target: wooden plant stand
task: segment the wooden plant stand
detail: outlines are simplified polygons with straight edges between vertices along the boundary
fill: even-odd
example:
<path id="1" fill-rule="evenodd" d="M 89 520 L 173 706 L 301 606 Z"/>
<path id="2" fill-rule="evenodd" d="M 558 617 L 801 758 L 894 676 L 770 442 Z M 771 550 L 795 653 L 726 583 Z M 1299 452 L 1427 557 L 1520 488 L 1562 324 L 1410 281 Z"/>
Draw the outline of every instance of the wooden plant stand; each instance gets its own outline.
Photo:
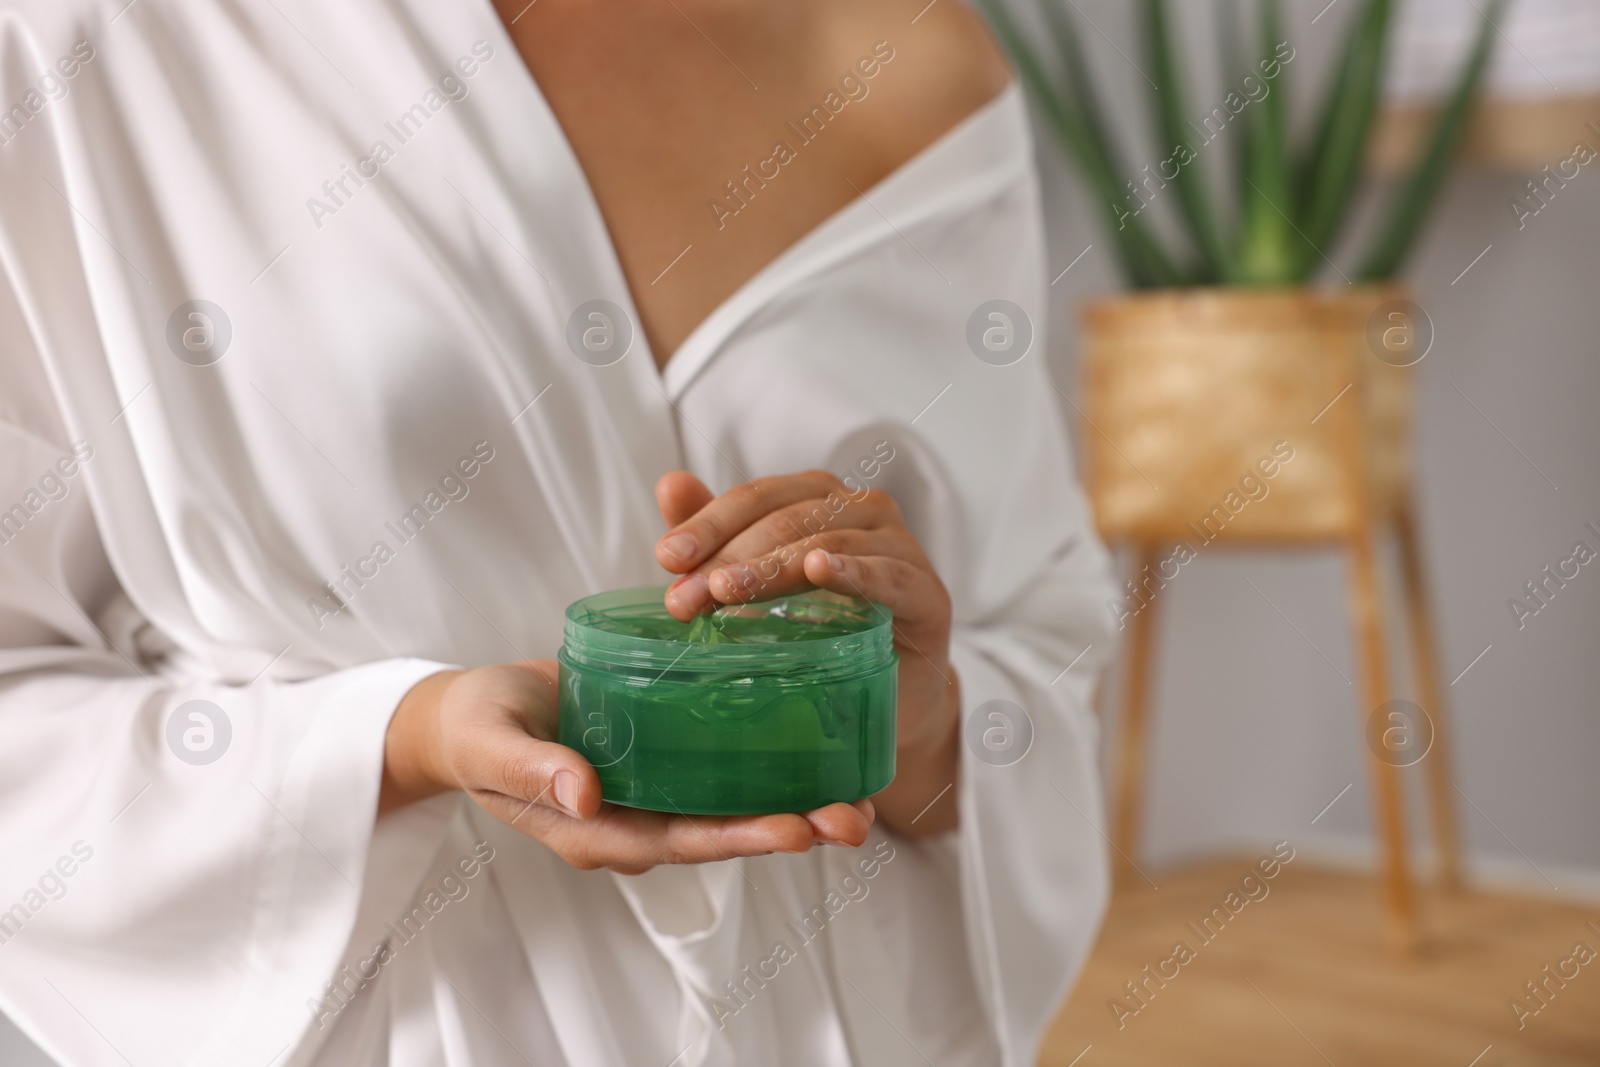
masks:
<path id="1" fill-rule="evenodd" d="M 1179 290 L 1114 297 L 1085 308 L 1084 396 L 1086 481 L 1102 537 L 1132 547 L 1136 584 L 1181 540 L 1206 553 L 1207 546 L 1335 548 L 1347 559 L 1347 609 L 1362 670 L 1358 726 L 1394 696 L 1386 660 L 1382 594 L 1373 543 L 1388 532 L 1398 543 L 1418 701 L 1432 724 L 1432 747 L 1424 754 L 1442 886 L 1458 887 L 1461 876 L 1444 696 L 1413 502 L 1410 445 L 1413 365 L 1403 366 L 1431 336 L 1409 311 L 1393 319 L 1394 303 L 1409 299 L 1401 288 L 1362 288 L 1333 293 L 1302 290 Z M 1163 599 L 1153 595 L 1127 622 L 1127 670 L 1113 803 L 1115 844 L 1132 864 L 1140 845 L 1154 629 Z M 1399 767 L 1365 742 L 1382 846 L 1384 901 L 1398 942 L 1414 949 L 1421 940 Z M 1284 442 L 1294 456 L 1267 479 L 1259 464 Z M 1241 478 L 1249 473 L 1268 485 L 1270 492 L 1257 502 L 1241 496 Z M 1228 505 L 1242 498 L 1248 502 L 1235 514 Z"/>

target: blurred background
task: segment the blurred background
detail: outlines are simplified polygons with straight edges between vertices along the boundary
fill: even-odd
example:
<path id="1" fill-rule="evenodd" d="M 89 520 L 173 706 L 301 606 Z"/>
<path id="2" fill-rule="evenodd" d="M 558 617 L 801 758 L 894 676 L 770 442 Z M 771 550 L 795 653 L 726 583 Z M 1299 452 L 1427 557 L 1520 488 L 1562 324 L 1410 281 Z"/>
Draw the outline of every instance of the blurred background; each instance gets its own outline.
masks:
<path id="1" fill-rule="evenodd" d="M 1473 872 L 1494 885 L 1551 891 L 1535 864 L 1565 890 L 1600 902 L 1600 575 L 1589 589 L 1587 569 L 1521 630 L 1506 603 L 1545 567 L 1567 557 L 1600 511 L 1600 168 L 1585 167 L 1522 231 L 1508 205 L 1545 164 L 1565 159 L 1580 140 L 1600 151 L 1600 134 L 1578 123 L 1557 142 L 1548 159 L 1522 168 L 1463 161 L 1448 180 L 1405 275 L 1436 328 L 1435 346 L 1418 367 L 1416 445 L 1422 533 L 1431 565 L 1443 664 L 1450 679 L 1490 644 L 1493 649 L 1448 691 L 1455 710 L 1457 782 L 1483 815 L 1464 805 L 1462 829 Z M 1361 739 L 1348 687 L 1317 649 L 1351 677 L 1358 673 L 1344 608 L 1341 560 L 1317 551 L 1268 556 L 1252 552 L 1204 554 L 1167 592 L 1153 696 L 1146 856 L 1159 865 L 1289 836 L 1321 854 L 1359 863 L 1374 859 Z M 1079 311 L 1087 300 L 1121 288 L 1097 205 L 1046 129 L 1036 130 L 1054 272 L 1094 246 L 1053 288 L 1052 355 L 1057 385 L 1077 396 Z M 1145 85 L 1118 48 L 1136 57 L 1138 5 L 1115 0 L 1072 0 L 1110 40 L 1089 33 L 1086 45 L 1119 134 L 1142 145 L 1152 140 Z M 1327 0 L 1286 2 L 1284 31 L 1299 53 L 1287 71 L 1296 105 L 1327 74 L 1350 0 L 1310 25 Z M 1193 84 L 1219 83 L 1203 3 L 1172 5 Z M 1570 4 L 1589 9 L 1587 53 L 1561 73 L 1586 74 L 1591 118 L 1600 125 L 1600 4 Z M 1527 57 L 1502 45 L 1491 62 L 1508 85 L 1537 90 Z M 1390 184 L 1379 178 L 1357 194 L 1357 232 Z M 1472 1 L 1398 4 L 1399 12 L 1473 11 Z M 1350 781 L 1359 784 L 1313 827 L 1307 821 Z M 1303 632 L 1301 636 L 1249 587 L 1251 578 Z M 1390 659 L 1405 683 L 1399 631 Z M 1399 63 L 1391 79 L 1409 90 L 1416 84 Z M 1503 28 L 1515 31 L 1521 5 L 1513 3 Z M 1104 704 L 1112 734 L 1118 693 Z M 1063 403 L 1081 438 L 1082 419 Z M 1464 277 L 1459 272 L 1492 245 Z"/>
<path id="2" fill-rule="evenodd" d="M 1425 761 L 1404 771 L 1424 943 L 1415 951 L 1398 950 L 1384 920 L 1359 656 L 1346 609 L 1347 563 L 1337 548 L 1206 547 L 1160 595 L 1152 643 L 1139 874 L 1124 879 L 1099 949 L 1052 1034 L 1041 1064 L 1580 1064 L 1600 1064 L 1600 967 L 1581 967 L 1577 978 L 1528 992 L 1582 943 L 1600 951 L 1600 568 L 1584 569 L 1520 628 L 1510 598 L 1536 606 L 1524 587 L 1585 542 L 1600 549 L 1600 437 L 1600 165 L 1584 165 L 1530 218 L 1511 209 L 1513 199 L 1539 208 L 1527 185 L 1586 146 L 1600 152 L 1600 3 L 1514 0 L 1498 19 L 1476 121 L 1401 274 L 1434 326 L 1434 345 L 1415 369 L 1415 493 L 1450 732 L 1467 893 L 1443 896 L 1426 889 L 1435 853 L 1424 806 Z M 1395 4 L 1383 100 L 1344 238 L 1331 245 L 1317 281 L 1340 289 L 1385 209 L 1472 45 L 1485 0 L 1414 0 Z M 1125 287 L 1102 203 L 1036 107 L 1035 127 L 1051 249 L 1053 370 L 1083 458 L 1100 421 L 1083 393 L 1083 306 Z M 1076 21 L 1099 101 L 1129 169 L 1160 158 L 1140 4 L 1114 0 L 1057 0 Z M 1284 71 L 1291 131 L 1305 137 L 1361 4 L 1354 0 L 1288 0 L 1280 31 L 1296 52 Z M 1297 859 L 1179 978 L 1151 991 L 1140 1011 L 1124 985 L 1194 935 L 1189 929 L 1277 841 L 1291 841 Z M 1169 4 L 1174 49 L 1183 61 L 1195 121 L 1224 99 L 1216 4 Z M 1393 545 L 1379 539 L 1393 696 L 1414 698 Z M 1115 786 L 1126 664 L 1114 667 L 1101 692 L 1108 789 Z M 1178 249 L 1184 232 L 1171 188 L 1139 216 Z M 1042 0 L 1013 0 L 1008 9 L 1048 56 Z M 1240 32 L 1255 32 L 1248 4 Z"/>

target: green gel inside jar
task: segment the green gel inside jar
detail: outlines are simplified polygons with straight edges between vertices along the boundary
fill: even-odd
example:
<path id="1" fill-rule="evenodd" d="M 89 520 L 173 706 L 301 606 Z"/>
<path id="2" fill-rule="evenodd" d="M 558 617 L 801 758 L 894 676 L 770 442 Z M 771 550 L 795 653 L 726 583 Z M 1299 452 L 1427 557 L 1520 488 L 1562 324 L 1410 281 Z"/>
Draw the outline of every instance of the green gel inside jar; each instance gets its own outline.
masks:
<path id="1" fill-rule="evenodd" d="M 560 742 L 579 751 L 597 768 L 607 802 L 667 812 L 728 815 L 804 811 L 877 793 L 893 779 L 897 664 L 888 610 L 876 604 L 819 591 L 748 605 L 728 606 L 684 624 L 665 612 L 663 586 L 611 591 L 577 601 L 568 607 L 560 663 Z"/>

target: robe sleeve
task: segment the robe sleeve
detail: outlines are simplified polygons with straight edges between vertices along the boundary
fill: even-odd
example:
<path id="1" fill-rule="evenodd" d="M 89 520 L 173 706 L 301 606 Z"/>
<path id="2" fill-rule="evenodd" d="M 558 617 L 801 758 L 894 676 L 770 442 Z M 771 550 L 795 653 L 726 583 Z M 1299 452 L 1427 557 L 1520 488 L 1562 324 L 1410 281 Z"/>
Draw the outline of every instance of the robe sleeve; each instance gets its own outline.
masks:
<path id="1" fill-rule="evenodd" d="M 1005 435 L 979 423 L 963 432 L 953 420 L 924 435 L 893 433 L 897 457 L 884 467 L 882 486 L 896 497 L 951 590 L 955 616 L 950 655 L 961 685 L 959 829 L 930 841 L 900 842 L 930 876 L 954 881 L 973 984 L 1005 1067 L 1032 1067 L 1041 1037 L 1089 953 L 1110 893 L 1098 758 L 1098 723 L 1091 706 L 1097 677 L 1115 649 L 1115 632 L 1105 605 L 1114 592 L 1105 550 L 1094 534 L 1071 470 L 1070 452 L 1042 363 L 1020 371 L 989 400 L 1008 413 Z M 942 1031 L 942 1021 L 929 1019 L 926 1034 Z"/>
<path id="2" fill-rule="evenodd" d="M 1110 640 L 1086 641 L 1087 627 L 1071 633 L 1065 626 L 1089 621 L 1061 611 L 1065 593 L 1099 582 L 1100 575 L 1061 569 L 1041 577 L 1002 627 L 964 629 L 952 642 L 952 660 L 962 680 L 964 725 L 959 804 L 960 885 L 970 954 L 1006 1065 L 1031 1065 L 1041 1036 L 1088 955 L 1108 899 L 1105 844 L 1099 833 L 1102 813 L 1096 722 L 1090 709 L 1093 675 Z M 1017 752 L 1024 743 L 1032 747 L 1015 765 L 989 762 Z M 1072 670 L 1054 685 L 1050 682 L 1071 662 Z M 1010 720 L 1015 707 L 1025 713 L 1021 723 Z"/>
<path id="3" fill-rule="evenodd" d="M 957 898 L 971 976 L 993 1040 L 1006 1067 L 1031 1067 L 1044 1030 L 1088 955 L 1110 894 L 1093 697 L 1096 680 L 1115 650 L 1117 633 L 1106 605 L 1115 593 L 1107 552 L 1098 539 L 1074 471 L 1061 391 L 1052 377 L 1044 334 L 1048 303 L 1039 208 L 1024 132 L 1006 147 L 1001 193 L 949 215 L 940 227 L 901 229 L 952 280 L 946 307 L 936 314 L 900 314 L 883 333 L 906 357 L 879 360 L 847 379 L 890 411 L 912 411 L 934 399 L 914 420 L 881 420 L 844 438 L 830 457 L 829 469 L 869 472 L 858 463 L 882 438 L 895 450 L 872 483 L 893 495 L 952 595 L 951 660 L 960 678 L 962 708 L 957 830 L 940 839 L 900 843 L 910 855 L 924 856 L 928 881 L 919 891 L 930 901 Z M 1037 332 L 1027 354 L 1006 366 L 991 366 L 975 357 L 964 336 L 972 309 L 997 296 L 1016 302 Z M 875 259 L 852 266 L 866 295 L 839 316 L 861 329 L 897 312 L 893 295 L 869 290 Z M 952 1028 L 944 1019 L 927 1018 L 924 1041 Z M 908 1002 L 908 1018 L 925 1009 Z M 882 255 L 902 252 L 890 241 Z"/>
<path id="4" fill-rule="evenodd" d="M 89 246 L 103 240 L 64 181 L 54 124 L 71 118 L 57 101 L 0 148 L 0 842 L 0 1008 L 57 1061 L 75 1065 L 185 1062 L 267 1064 L 317 1028 L 307 1002 L 318 1003 L 346 948 L 365 891 L 388 718 L 406 690 L 444 664 L 395 657 L 288 682 L 273 680 L 267 650 L 257 679 L 220 680 L 183 655 L 127 596 L 125 566 L 164 567 L 167 550 L 123 529 L 113 552 L 106 537 L 105 500 L 129 498 L 113 472 L 129 470 L 131 442 L 115 419 L 85 417 L 77 380 L 61 380 L 60 355 L 80 366 L 98 353 L 106 322 L 89 297 Z M 43 66 L 24 29 L 0 19 L 0 100 L 21 100 Z"/>

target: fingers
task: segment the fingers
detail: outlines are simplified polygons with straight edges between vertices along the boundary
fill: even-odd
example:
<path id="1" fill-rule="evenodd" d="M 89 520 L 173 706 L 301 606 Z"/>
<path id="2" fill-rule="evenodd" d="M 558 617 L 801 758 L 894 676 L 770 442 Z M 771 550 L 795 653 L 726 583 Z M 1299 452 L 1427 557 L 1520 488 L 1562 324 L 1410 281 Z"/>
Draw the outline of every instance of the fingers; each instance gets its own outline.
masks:
<path id="1" fill-rule="evenodd" d="M 838 532 L 883 529 L 887 535 L 904 530 L 898 526 L 898 513 L 885 493 L 873 498 L 870 494 L 857 501 L 840 496 L 832 506 L 826 498 L 813 498 L 774 510 L 731 539 L 697 567 L 694 573 L 704 575 L 712 587 L 711 594 L 725 603 L 733 600 L 717 591 L 716 573 L 724 567 L 731 571 L 741 564 L 758 569 L 765 581 L 773 580 L 773 567 L 792 565 L 792 580 L 803 583 L 799 562 L 807 548 L 837 544 L 839 551 L 867 551 L 863 548 L 845 546 L 861 543 L 841 541 L 832 536 Z M 730 572 L 725 578 L 737 582 L 741 576 Z M 690 585 L 686 578 L 679 587 Z"/>
<path id="2" fill-rule="evenodd" d="M 892 524 L 899 516 L 887 494 L 869 494 L 857 500 L 840 496 L 831 501 L 827 498 L 811 498 L 771 511 L 734 536 L 699 565 L 698 570 L 705 572 L 727 563 L 754 559 L 783 545 L 806 542 L 830 531 L 844 529 L 871 529 Z"/>
<path id="3" fill-rule="evenodd" d="M 670 587 L 665 601 L 668 612 L 685 621 L 722 603 L 738 603 L 784 595 L 808 588 L 801 563 L 805 551 L 815 546 L 856 554 L 899 554 L 925 563 L 920 548 L 904 526 L 898 507 L 888 494 L 870 490 L 856 498 L 840 494 L 807 498 L 768 512 L 741 530 Z M 854 535 L 858 531 L 875 531 L 880 539 L 875 541 Z"/>
<path id="4" fill-rule="evenodd" d="M 656 559 L 666 570 L 682 574 L 692 570 L 763 516 L 782 507 L 842 491 L 840 481 L 825 471 L 811 471 L 799 474 L 761 478 L 739 485 L 704 504 L 691 516 L 673 527 L 656 544 Z"/>
<path id="5" fill-rule="evenodd" d="M 609 864 L 609 869 L 617 873 L 632 876 L 636 876 L 645 873 L 653 869 L 655 865 L 639 865 Z"/>
<path id="6" fill-rule="evenodd" d="M 784 852 L 803 853 L 817 843 L 859 846 L 865 842 L 875 815 L 871 800 L 833 804 L 809 813 L 727 817 L 672 814 L 607 805 L 594 818 L 574 819 L 538 806 L 504 814 L 508 810 L 502 800 L 485 805 L 507 822 L 544 843 L 573 866 L 583 869 L 607 868 L 634 875 L 659 864 L 699 863 Z"/>
<path id="7" fill-rule="evenodd" d="M 668 527 L 675 527 L 685 522 L 714 499 L 714 494 L 697 478 L 686 471 L 676 470 L 667 473 L 658 480 L 655 490 L 658 507 Z"/>
<path id="8" fill-rule="evenodd" d="M 864 799 L 851 803 L 837 803 L 806 814 L 805 819 L 811 826 L 815 843 L 859 847 L 865 843 L 876 814 L 871 799 Z M 645 865 L 612 863 L 607 865 L 614 871 L 631 875 L 643 873 L 655 865 Z"/>
<path id="9" fill-rule="evenodd" d="M 704 594 L 708 600 L 723 604 L 744 603 L 769 599 L 810 589 L 814 585 L 805 573 L 805 559 L 810 551 L 821 550 L 836 554 L 867 555 L 894 555 L 916 551 L 907 538 L 902 545 L 895 531 L 843 529 L 820 534 L 802 541 L 780 545 L 777 549 L 721 565 L 707 573 Z M 688 603 L 690 594 L 702 592 L 685 581 L 670 592 L 677 601 Z"/>
<path id="10" fill-rule="evenodd" d="M 538 806 L 525 811 L 516 822 L 506 816 L 505 821 L 542 842 L 573 866 L 583 869 L 609 867 L 633 874 L 658 864 L 700 863 L 781 852 L 804 853 L 817 842 L 816 832 L 805 816 L 794 814 L 730 817 L 680 815 L 607 805 L 592 818 L 574 819 Z M 495 807 L 497 816 L 505 809 Z"/>
<path id="11" fill-rule="evenodd" d="M 933 570 L 894 557 L 878 555 L 852 555 L 817 549 L 807 553 L 803 562 L 806 579 L 815 586 L 842 594 L 864 598 L 881 604 L 890 609 L 897 621 L 915 626 L 926 620 L 948 620 L 950 613 L 948 592 Z"/>
<path id="12" fill-rule="evenodd" d="M 852 804 L 838 803 L 830 805 L 807 814 L 806 818 L 820 842 L 858 847 L 864 843 L 875 817 L 874 807 L 870 799 L 863 799 Z"/>

